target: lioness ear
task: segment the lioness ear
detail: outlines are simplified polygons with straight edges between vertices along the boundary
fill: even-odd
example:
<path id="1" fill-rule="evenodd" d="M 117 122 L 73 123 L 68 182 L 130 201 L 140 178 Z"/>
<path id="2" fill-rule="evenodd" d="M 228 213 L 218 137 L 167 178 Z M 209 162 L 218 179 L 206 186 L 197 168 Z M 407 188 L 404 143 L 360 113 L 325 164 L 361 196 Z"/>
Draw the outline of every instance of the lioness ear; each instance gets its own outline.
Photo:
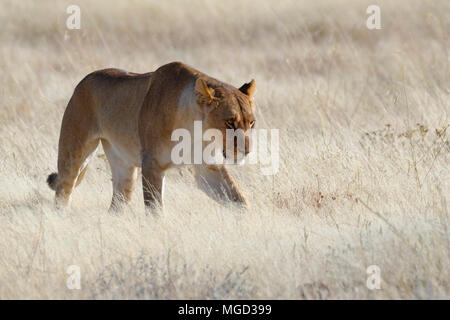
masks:
<path id="1" fill-rule="evenodd" d="M 255 84 L 255 80 L 253 79 L 248 83 L 246 83 L 239 88 L 239 90 L 250 97 L 253 97 L 254 94 L 256 89 Z"/>
<path id="2" fill-rule="evenodd" d="M 213 101 L 214 97 L 214 89 L 208 86 L 206 82 L 202 79 L 200 79 L 200 78 L 196 80 L 195 89 L 197 96 L 202 98 L 204 99 L 206 103 L 210 103 Z"/>

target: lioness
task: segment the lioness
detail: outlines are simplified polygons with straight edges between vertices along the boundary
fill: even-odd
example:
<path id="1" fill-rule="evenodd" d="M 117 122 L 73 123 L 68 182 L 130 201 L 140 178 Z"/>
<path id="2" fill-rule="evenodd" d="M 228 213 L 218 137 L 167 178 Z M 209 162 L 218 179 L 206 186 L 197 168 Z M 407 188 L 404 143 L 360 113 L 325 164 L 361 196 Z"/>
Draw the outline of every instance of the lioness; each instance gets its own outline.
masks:
<path id="1" fill-rule="evenodd" d="M 216 128 L 225 134 L 226 129 L 242 129 L 245 133 L 255 125 L 255 106 L 253 96 L 255 89 L 255 81 L 248 82 L 238 89 L 208 76 L 180 62 L 174 62 L 162 66 L 154 72 L 139 74 L 116 69 L 108 69 L 96 71 L 86 76 L 76 87 L 63 116 L 59 140 L 58 161 L 58 172 L 48 175 L 47 182 L 51 189 L 56 191 L 56 205 L 69 205 L 73 188 L 80 183 L 86 171 L 89 161 L 94 155 L 101 141 L 112 171 L 113 191 L 111 209 L 120 208 L 122 204 L 129 202 L 135 187 L 138 172 L 137 167 L 142 167 L 142 179 L 145 205 L 152 208 L 158 205 L 162 205 L 165 171 L 174 165 L 171 159 L 171 150 L 175 143 L 171 138 L 172 130 L 182 127 L 192 132 L 194 120 L 203 121 L 203 129 Z M 208 189 L 218 201 L 228 199 L 247 207 L 247 199 L 223 165 L 204 165 L 195 165 L 195 174 L 200 187 Z M 234 147 L 235 153 L 248 154 L 249 136 L 245 140 L 245 150 L 240 150 L 235 143 Z"/>

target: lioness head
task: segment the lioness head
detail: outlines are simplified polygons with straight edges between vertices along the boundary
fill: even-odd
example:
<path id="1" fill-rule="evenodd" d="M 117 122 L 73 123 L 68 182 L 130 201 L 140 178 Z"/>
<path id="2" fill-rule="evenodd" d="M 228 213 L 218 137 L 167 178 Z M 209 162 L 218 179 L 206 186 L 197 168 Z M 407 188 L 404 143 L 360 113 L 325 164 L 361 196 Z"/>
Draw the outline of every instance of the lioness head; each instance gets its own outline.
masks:
<path id="1" fill-rule="evenodd" d="M 218 85 L 215 83 L 211 84 L 200 78 L 196 81 L 195 88 L 198 106 L 203 110 L 205 116 L 203 126 L 203 130 L 212 129 L 217 129 L 222 133 L 223 141 L 223 156 L 228 160 L 239 163 L 250 151 L 251 138 L 250 131 L 255 125 L 255 105 L 253 97 L 255 90 L 255 81 L 253 80 L 243 85 L 238 89 L 228 85 Z"/>

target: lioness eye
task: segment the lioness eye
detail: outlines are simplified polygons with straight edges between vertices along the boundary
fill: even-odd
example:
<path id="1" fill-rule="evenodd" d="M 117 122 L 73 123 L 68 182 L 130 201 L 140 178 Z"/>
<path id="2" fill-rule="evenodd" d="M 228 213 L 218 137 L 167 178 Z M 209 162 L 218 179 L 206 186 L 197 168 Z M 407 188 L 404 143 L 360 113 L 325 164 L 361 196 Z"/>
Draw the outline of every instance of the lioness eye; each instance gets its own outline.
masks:
<path id="1" fill-rule="evenodd" d="M 253 128 L 255 124 L 255 120 L 254 120 L 250 122 L 250 127 Z"/>
<path id="2" fill-rule="evenodd" d="M 230 129 L 234 129 L 234 120 L 230 120 L 226 121 L 226 126 Z"/>

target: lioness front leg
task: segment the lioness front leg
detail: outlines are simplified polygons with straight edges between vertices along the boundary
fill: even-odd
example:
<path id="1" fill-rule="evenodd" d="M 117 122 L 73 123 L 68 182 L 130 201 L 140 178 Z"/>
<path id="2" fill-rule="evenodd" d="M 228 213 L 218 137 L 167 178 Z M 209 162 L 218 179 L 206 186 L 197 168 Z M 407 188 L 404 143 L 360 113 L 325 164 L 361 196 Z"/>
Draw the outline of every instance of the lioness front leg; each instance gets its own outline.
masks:
<path id="1" fill-rule="evenodd" d="M 156 160 L 148 157 L 144 156 L 142 162 L 142 181 L 144 201 L 146 208 L 152 210 L 158 207 L 162 207 L 163 196 L 164 180 L 165 170 L 159 166 Z"/>
<path id="2" fill-rule="evenodd" d="M 216 200 L 230 200 L 243 206 L 247 209 L 249 209 L 249 204 L 247 199 L 224 165 L 199 165 L 195 167 L 197 182 L 200 188 L 210 196 Z"/>

